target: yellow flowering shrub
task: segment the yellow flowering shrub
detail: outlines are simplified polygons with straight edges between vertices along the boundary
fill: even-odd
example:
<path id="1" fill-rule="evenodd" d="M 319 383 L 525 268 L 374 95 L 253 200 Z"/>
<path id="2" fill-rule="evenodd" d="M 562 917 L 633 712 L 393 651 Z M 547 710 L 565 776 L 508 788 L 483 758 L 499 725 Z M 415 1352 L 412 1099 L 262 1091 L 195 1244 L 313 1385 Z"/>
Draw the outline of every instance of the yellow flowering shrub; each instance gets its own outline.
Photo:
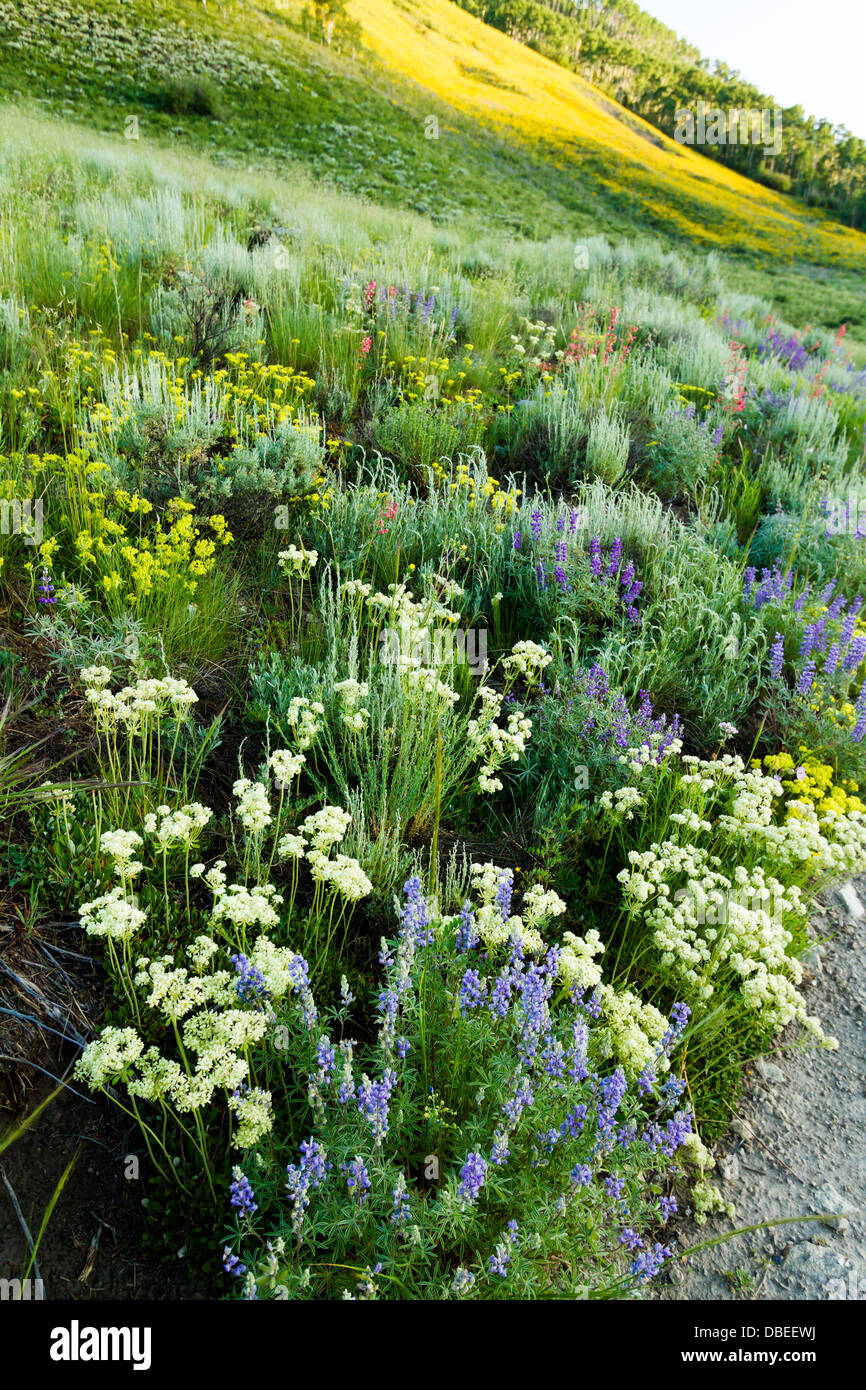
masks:
<path id="1" fill-rule="evenodd" d="M 785 802 L 786 819 L 802 817 L 802 808 L 795 804 L 799 801 L 812 803 L 820 821 L 831 809 L 844 816 L 853 811 L 865 811 L 866 806 L 856 794 L 859 790 L 858 784 L 849 780 L 834 784 L 834 769 L 830 765 L 822 763 L 802 744 L 799 749 L 801 760 L 798 765 L 787 752 L 765 756 L 763 766 L 772 773 L 791 773 L 788 780 L 782 779 L 782 785 L 789 796 Z M 755 760 L 752 766 L 759 767 L 761 761 Z"/>

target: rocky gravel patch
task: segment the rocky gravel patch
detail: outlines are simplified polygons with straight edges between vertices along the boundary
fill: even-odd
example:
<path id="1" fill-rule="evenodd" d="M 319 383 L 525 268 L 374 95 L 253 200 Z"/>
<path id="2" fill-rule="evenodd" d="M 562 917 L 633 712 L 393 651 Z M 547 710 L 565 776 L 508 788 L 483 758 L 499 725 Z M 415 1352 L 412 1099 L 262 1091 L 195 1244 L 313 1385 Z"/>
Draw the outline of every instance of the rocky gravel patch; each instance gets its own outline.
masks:
<path id="1" fill-rule="evenodd" d="M 703 1227 L 685 1219 L 678 1229 L 678 1249 L 686 1249 L 723 1233 L 762 1223 L 784 1220 L 788 1223 L 738 1236 L 712 1248 L 673 1261 L 649 1297 L 662 1300 L 866 1300 L 866 951 L 864 947 L 866 884 L 865 877 L 826 897 L 811 917 L 816 941 L 805 961 L 809 974 L 808 1005 L 840 1044 L 839 1051 L 805 1051 L 785 1046 L 749 1067 L 739 1115 L 716 1153 L 716 1167 L 709 1179 L 736 1208 L 735 1217 L 710 1217 Z M 820 1220 L 789 1220 L 808 1215 Z"/>

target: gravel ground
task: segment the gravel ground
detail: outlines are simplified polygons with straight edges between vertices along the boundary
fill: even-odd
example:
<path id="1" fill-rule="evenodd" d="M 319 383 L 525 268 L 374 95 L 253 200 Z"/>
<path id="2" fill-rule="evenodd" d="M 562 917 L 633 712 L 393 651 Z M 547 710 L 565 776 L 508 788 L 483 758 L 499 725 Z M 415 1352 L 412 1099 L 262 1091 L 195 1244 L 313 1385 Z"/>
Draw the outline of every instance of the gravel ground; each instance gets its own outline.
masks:
<path id="1" fill-rule="evenodd" d="M 736 1208 L 735 1218 L 710 1217 L 702 1228 L 685 1219 L 677 1229 L 680 1250 L 740 1227 L 808 1214 L 845 1213 L 845 1219 L 794 1223 L 739 1236 L 710 1249 L 672 1263 L 648 1297 L 664 1300 L 866 1300 L 866 953 L 862 947 L 866 923 L 866 877 L 829 896 L 811 917 L 816 939 L 833 938 L 809 952 L 808 1011 L 818 1015 L 826 1032 L 839 1039 L 839 1051 L 783 1051 L 761 1059 L 747 1071 L 743 1102 L 726 1140 L 716 1148 L 716 1169 L 708 1178 Z"/>

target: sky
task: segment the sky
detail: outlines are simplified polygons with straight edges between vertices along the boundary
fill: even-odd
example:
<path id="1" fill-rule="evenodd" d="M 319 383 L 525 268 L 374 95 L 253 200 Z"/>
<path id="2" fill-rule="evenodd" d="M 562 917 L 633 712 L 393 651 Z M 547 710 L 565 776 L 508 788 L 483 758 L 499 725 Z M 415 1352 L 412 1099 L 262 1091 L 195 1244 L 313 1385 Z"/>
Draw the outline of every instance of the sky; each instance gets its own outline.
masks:
<path id="1" fill-rule="evenodd" d="M 866 140 L 866 76 L 864 72 L 864 49 L 866 45 L 866 0 L 762 0 L 715 0 L 638 0 L 639 6 L 699 49 L 704 56 L 722 61 L 784 107 L 799 104 L 806 113 L 846 126 L 852 133 Z"/>

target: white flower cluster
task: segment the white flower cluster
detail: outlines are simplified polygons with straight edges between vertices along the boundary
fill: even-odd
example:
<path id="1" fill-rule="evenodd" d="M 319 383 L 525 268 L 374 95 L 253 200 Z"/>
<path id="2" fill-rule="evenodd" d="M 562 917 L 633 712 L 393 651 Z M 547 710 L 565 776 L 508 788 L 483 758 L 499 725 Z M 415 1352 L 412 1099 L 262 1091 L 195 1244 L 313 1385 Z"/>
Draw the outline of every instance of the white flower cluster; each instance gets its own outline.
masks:
<path id="1" fill-rule="evenodd" d="M 353 902 L 358 901 L 372 892 L 373 886 L 356 859 L 340 853 L 332 860 L 312 849 L 307 856 L 311 866 L 312 877 L 317 881 L 330 884 L 344 897 Z"/>
<path id="2" fill-rule="evenodd" d="M 785 915 L 802 916 L 804 911 L 798 887 L 787 887 L 758 866 L 750 871 L 737 865 L 732 879 L 720 872 L 721 859 L 694 845 L 682 846 L 666 841 L 629 854 L 630 867 L 618 875 L 628 902 L 638 908 L 653 898 L 652 906 L 643 912 L 664 974 L 690 997 L 705 1002 L 714 994 L 716 979 L 725 969 L 740 979 L 743 1002 L 769 1027 L 781 1028 L 796 1018 L 820 1041 L 830 1046 L 816 1019 L 806 1014 L 805 1003 L 796 988 L 802 977 L 802 967 L 787 951 L 793 936 L 784 926 Z M 672 891 L 672 884 L 685 879 L 686 886 Z"/>
<path id="3" fill-rule="evenodd" d="M 353 679 L 347 679 L 335 684 L 333 688 L 340 700 L 342 708 L 342 722 L 351 733 L 361 733 L 366 729 L 370 711 L 359 703 L 369 695 L 369 686 L 367 682 L 359 682 Z"/>
<path id="4" fill-rule="evenodd" d="M 512 648 L 511 654 L 503 659 L 502 665 L 508 670 L 511 680 L 517 675 L 522 675 L 529 686 L 540 678 L 542 672 L 553 660 L 552 656 L 537 644 L 531 641 L 518 641 Z"/>
<path id="5" fill-rule="evenodd" d="M 263 1039 L 274 1014 L 258 1002 L 245 1006 L 237 995 L 237 974 L 228 970 L 205 971 L 221 949 L 211 937 L 200 935 L 186 953 L 193 968 L 177 967 L 173 956 L 138 960 L 135 986 L 148 990 L 146 1004 L 180 1029 L 185 1065 L 145 1045 L 134 1029 L 107 1028 L 84 1050 L 75 1073 L 94 1090 L 123 1078 L 131 1096 L 171 1106 L 178 1114 L 198 1110 L 210 1103 L 218 1090 L 229 1093 L 228 1104 L 238 1120 L 234 1141 L 237 1147 L 250 1147 L 267 1133 L 271 1124 L 270 1093 L 245 1088 L 250 1071 L 245 1051 Z M 290 948 L 275 946 L 266 935 L 259 936 L 249 953 L 250 964 L 261 974 L 270 1000 L 279 999 L 298 987 L 297 956 Z"/>
<path id="6" fill-rule="evenodd" d="M 498 898 L 510 903 L 514 880 L 513 870 L 488 862 L 483 864 L 472 864 L 470 868 L 474 892 L 480 901 L 475 910 L 475 927 L 485 944 L 491 948 L 504 945 L 518 936 L 525 951 L 533 955 L 544 949 L 545 944 L 539 930 L 539 926 L 566 911 L 566 905 L 557 894 L 538 885 L 531 886 L 524 895 L 522 915 L 504 917 Z"/>
<path id="7" fill-rule="evenodd" d="M 317 552 L 313 549 L 308 550 L 302 546 L 299 550 L 294 544 L 290 544 L 287 549 L 278 552 L 278 562 L 283 571 L 290 574 L 298 574 L 305 578 L 317 563 L 319 557 Z"/>
<path id="8" fill-rule="evenodd" d="M 108 667 L 86 667 L 79 672 L 85 688 L 85 696 L 93 709 L 98 726 L 103 732 L 123 727 L 133 733 L 142 733 L 154 722 L 170 711 L 177 720 L 186 718 L 192 705 L 198 701 L 198 697 L 185 680 L 166 677 L 161 679 L 143 678 L 113 694 L 107 688 L 112 676 Z"/>
<path id="9" fill-rule="evenodd" d="M 147 914 L 134 903 L 126 900 L 121 887 L 117 887 L 90 902 L 82 904 L 79 909 L 80 921 L 87 935 L 95 937 L 108 937 L 114 940 L 127 941 L 138 932 L 145 922 Z"/>
<path id="10" fill-rule="evenodd" d="M 273 773 L 276 786 L 278 790 L 283 791 L 290 789 L 295 779 L 299 777 L 306 760 L 304 753 L 296 753 L 283 749 L 278 749 L 270 756 L 268 765 Z"/>
<path id="11" fill-rule="evenodd" d="M 298 748 L 303 751 L 309 748 L 319 733 L 321 726 L 317 721 L 316 716 L 324 715 L 325 711 L 321 701 L 311 701 L 305 697 L 294 697 L 290 702 L 287 713 L 287 719 L 295 733 Z"/>
<path id="12" fill-rule="evenodd" d="M 349 678 L 335 684 L 333 688 L 339 699 L 342 709 L 342 722 L 349 731 L 354 734 L 362 733 L 366 728 L 371 712 L 359 703 L 369 695 L 369 684 Z"/>
<path id="13" fill-rule="evenodd" d="M 326 805 L 310 815 L 303 821 L 300 827 L 312 845 L 313 850 L 326 855 L 335 844 L 342 841 L 351 822 L 351 815 L 337 806 Z"/>
<path id="14" fill-rule="evenodd" d="M 267 789 L 261 782 L 240 778 L 233 784 L 233 793 L 238 802 L 237 814 L 245 830 L 251 835 L 258 835 L 263 833 L 272 820 L 270 804 Z"/>
<path id="15" fill-rule="evenodd" d="M 317 883 L 328 884 L 348 900 L 354 902 L 372 893 L 373 885 L 356 859 L 340 853 L 333 859 L 328 858 L 333 847 L 342 841 L 351 822 L 351 816 L 337 806 L 324 806 L 304 819 L 300 828 L 303 834 L 288 833 L 280 838 L 277 845 L 277 855 L 280 860 L 305 858 L 309 864 L 312 876 Z"/>
<path id="16" fill-rule="evenodd" d="M 115 871 L 125 880 L 130 879 L 141 871 L 143 866 L 139 861 L 133 860 L 133 852 L 144 844 L 142 838 L 137 832 L 118 829 L 102 833 L 100 837 L 100 850 L 113 858 Z"/>
<path id="17" fill-rule="evenodd" d="M 165 851 L 177 845 L 188 847 L 198 840 L 200 833 L 212 820 L 213 814 L 210 808 L 195 802 L 183 806 L 173 812 L 168 805 L 161 805 L 156 808 L 156 813 L 149 813 L 144 817 L 143 826 L 146 832 L 155 836 L 161 849 Z"/>
<path id="18" fill-rule="evenodd" d="M 518 761 L 532 733 L 531 721 L 517 710 L 509 714 L 505 729 L 495 722 L 501 713 L 503 695 L 488 686 L 481 686 L 479 691 L 482 707 L 478 717 L 469 721 L 467 728 L 467 744 L 471 754 L 482 761 L 478 779 L 479 788 L 483 793 L 502 790 L 503 782 L 492 774 L 507 761 Z"/>
<path id="19" fill-rule="evenodd" d="M 235 1147 L 248 1148 L 253 1146 L 270 1131 L 272 1124 L 272 1093 L 259 1088 L 254 1088 L 244 1093 L 233 1094 L 229 1099 L 229 1109 L 237 1116 L 238 1124 L 234 1139 Z"/>
<path id="20" fill-rule="evenodd" d="M 566 913 L 566 904 L 554 891 L 545 889 L 540 885 L 532 885 L 523 896 L 522 912 L 525 923 L 532 927 L 536 927 Z"/>
<path id="21" fill-rule="evenodd" d="M 669 1063 L 660 1046 L 668 1027 L 668 1020 L 652 1005 L 643 1003 L 639 997 L 628 990 L 616 991 L 607 985 L 600 985 L 600 1016 L 609 1031 L 612 1049 L 628 1075 L 635 1076 L 649 1066 L 659 1073 L 668 1070 Z"/>
<path id="22" fill-rule="evenodd" d="M 237 926 L 246 927 L 256 925 L 268 929 L 279 925 L 279 916 L 276 908 L 282 904 L 283 898 L 272 885 L 257 885 L 251 888 L 238 884 L 227 885 L 205 875 L 214 891 L 215 897 L 212 914 L 215 921 L 227 920 Z"/>
<path id="23" fill-rule="evenodd" d="M 434 668 L 422 666 L 417 658 L 406 658 L 400 659 L 404 667 L 404 677 L 407 688 L 416 698 L 426 695 L 434 697 L 444 704 L 455 704 L 459 699 L 459 694 L 438 678 L 438 672 Z"/>
<path id="24" fill-rule="evenodd" d="M 594 958 L 603 954 L 605 949 L 598 932 L 591 929 L 584 937 L 579 937 L 569 931 L 563 934 L 563 945 L 559 955 L 558 970 L 559 974 L 566 986 L 579 988 L 585 991 L 592 991 L 599 985 L 602 975 L 601 967 Z"/>
<path id="25" fill-rule="evenodd" d="M 618 820 L 625 819 L 631 821 L 634 817 L 634 811 L 636 807 L 644 804 L 644 799 L 637 788 L 631 785 L 627 785 L 618 789 L 613 793 L 609 791 L 604 792 L 599 799 L 601 807 L 612 815 L 613 819 Z"/>
<path id="26" fill-rule="evenodd" d="M 619 762 L 629 767 L 632 772 L 639 774 L 649 769 L 655 769 L 659 764 L 658 746 L 665 736 L 663 731 L 654 730 L 649 733 L 648 740 L 636 748 L 630 748 L 619 757 Z M 675 758 L 682 751 L 682 739 L 675 738 L 666 745 L 661 756 L 663 760 Z"/>
<path id="27" fill-rule="evenodd" d="M 109 1026 L 103 1029 L 99 1039 L 88 1045 L 76 1065 L 75 1075 L 95 1089 L 104 1084 L 106 1080 L 121 1076 L 141 1055 L 144 1049 L 144 1043 L 134 1029 Z"/>

